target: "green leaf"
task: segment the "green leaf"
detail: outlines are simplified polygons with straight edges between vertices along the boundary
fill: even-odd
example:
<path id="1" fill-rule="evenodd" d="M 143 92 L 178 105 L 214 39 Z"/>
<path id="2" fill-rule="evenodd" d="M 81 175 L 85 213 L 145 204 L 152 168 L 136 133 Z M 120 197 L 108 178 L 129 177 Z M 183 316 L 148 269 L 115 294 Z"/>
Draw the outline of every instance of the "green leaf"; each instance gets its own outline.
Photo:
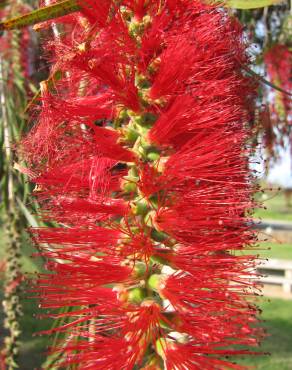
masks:
<path id="1" fill-rule="evenodd" d="M 44 7 L 31 12 L 27 14 L 0 22 L 0 31 L 15 29 L 17 29 L 36 24 L 45 21 L 63 16 L 80 10 L 81 8 L 79 4 L 78 0 L 65 0 L 55 4 Z"/>
<path id="2" fill-rule="evenodd" d="M 27 220 L 29 225 L 33 227 L 37 227 L 39 226 L 39 222 L 37 220 L 31 213 L 21 200 L 17 197 L 16 199 L 18 204 L 20 208 L 20 209 Z"/>
<path id="3" fill-rule="evenodd" d="M 227 0 L 226 3 L 227 6 L 232 8 L 241 9 L 253 9 L 265 7 L 269 6 L 274 5 L 284 0 Z"/>

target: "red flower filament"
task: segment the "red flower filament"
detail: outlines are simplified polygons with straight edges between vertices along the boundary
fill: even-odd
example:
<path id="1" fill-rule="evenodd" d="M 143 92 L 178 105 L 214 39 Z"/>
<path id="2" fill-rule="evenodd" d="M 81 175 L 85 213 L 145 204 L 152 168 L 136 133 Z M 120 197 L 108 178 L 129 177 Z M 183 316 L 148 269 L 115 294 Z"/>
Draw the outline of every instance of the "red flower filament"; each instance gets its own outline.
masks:
<path id="1" fill-rule="evenodd" d="M 36 192 L 45 219 L 54 220 L 58 227 L 32 229 L 33 236 L 48 260 L 47 267 L 50 272 L 39 277 L 37 289 L 42 307 L 49 310 L 48 316 L 67 320 L 53 331 L 65 332 L 65 339 L 52 350 L 64 353 L 58 367 L 75 365 L 80 369 L 161 369 L 174 370 L 242 368 L 224 356 L 249 353 L 248 346 L 257 346 L 260 330 L 255 326 L 257 311 L 250 301 L 256 283 L 252 279 L 256 258 L 235 253 L 256 240 L 249 226 L 254 186 L 248 167 L 249 150 L 247 146 L 249 111 L 254 98 L 254 86 L 243 72 L 242 65 L 248 62 L 240 26 L 221 9 L 192 0 L 123 0 L 125 1 L 88 2 L 82 12 L 66 17 L 65 31 L 46 45 L 54 61 L 52 72 L 61 72 L 62 77 L 51 90 L 43 84 L 42 105 L 37 124 L 23 142 L 27 160 L 35 174 Z"/>

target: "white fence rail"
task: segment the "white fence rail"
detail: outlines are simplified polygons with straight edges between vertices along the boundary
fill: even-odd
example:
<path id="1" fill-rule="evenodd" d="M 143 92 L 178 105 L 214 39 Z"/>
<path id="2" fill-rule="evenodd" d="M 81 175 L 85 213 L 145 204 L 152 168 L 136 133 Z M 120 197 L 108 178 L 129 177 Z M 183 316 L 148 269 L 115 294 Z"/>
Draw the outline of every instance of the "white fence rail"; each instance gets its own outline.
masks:
<path id="1" fill-rule="evenodd" d="M 258 279 L 265 287 L 266 285 L 279 286 L 281 287 L 283 292 L 287 297 L 292 298 L 292 261 L 288 261 L 277 259 L 270 259 L 267 261 L 261 261 L 257 268 L 258 272 L 264 275 Z"/>

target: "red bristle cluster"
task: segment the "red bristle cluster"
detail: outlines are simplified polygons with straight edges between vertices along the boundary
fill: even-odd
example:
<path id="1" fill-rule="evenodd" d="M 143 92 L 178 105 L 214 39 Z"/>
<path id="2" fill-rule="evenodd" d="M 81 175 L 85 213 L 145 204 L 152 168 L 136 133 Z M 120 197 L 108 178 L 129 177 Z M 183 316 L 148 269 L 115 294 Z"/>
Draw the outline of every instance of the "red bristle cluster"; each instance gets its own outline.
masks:
<path id="1" fill-rule="evenodd" d="M 50 274 L 40 276 L 36 290 L 39 294 L 41 306 L 50 310 L 48 317 L 67 319 L 62 325 L 52 330 L 64 333 L 64 340 L 51 350 L 62 354 L 57 366 L 61 368 L 75 364 L 78 369 L 112 370 L 121 369 L 168 370 L 242 368 L 223 356 L 251 353 L 249 346 L 257 346 L 261 331 L 255 324 L 257 311 L 250 298 L 255 290 L 255 257 L 239 252 L 256 241 L 254 233 L 250 228 L 250 212 L 253 207 L 254 183 L 249 171 L 248 124 L 255 93 L 253 84 L 245 75 L 242 66 L 247 63 L 241 27 L 221 9 L 194 0 L 136 1 L 132 0 L 99 2 L 90 0 L 84 3 L 82 13 L 71 17 L 72 31 L 61 33 L 47 44 L 55 60 L 51 71 L 63 75 L 51 88 L 44 83 L 42 87 L 41 109 L 37 123 L 23 142 L 23 152 L 35 175 L 36 194 L 43 210 L 43 218 L 56 221 L 58 227 L 32 229 L 33 238 L 41 246 Z M 70 16 L 66 16 L 66 28 L 70 23 Z"/>

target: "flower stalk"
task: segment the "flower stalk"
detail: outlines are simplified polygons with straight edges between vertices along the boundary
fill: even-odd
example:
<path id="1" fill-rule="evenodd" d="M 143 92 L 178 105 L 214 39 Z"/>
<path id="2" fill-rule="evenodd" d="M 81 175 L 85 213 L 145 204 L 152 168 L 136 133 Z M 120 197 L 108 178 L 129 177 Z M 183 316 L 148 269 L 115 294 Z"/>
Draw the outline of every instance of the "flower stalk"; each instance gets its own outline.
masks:
<path id="1" fill-rule="evenodd" d="M 59 24 L 62 29 L 58 37 L 48 42 L 47 47 L 54 61 L 50 73 L 61 72 L 54 89 L 43 89 L 37 122 L 22 144 L 22 152 L 31 169 L 36 186 L 35 195 L 42 206 L 43 218 L 54 222 L 56 227 L 32 229 L 33 237 L 47 260 L 48 273 L 40 276 L 35 290 L 48 316 L 56 319 L 65 318 L 61 325 L 49 331 L 64 334 L 64 340 L 51 349 L 62 354 L 55 366 L 95 369 L 156 369 L 241 368 L 223 356 L 251 353 L 250 346 L 257 346 L 262 331 L 255 326 L 257 310 L 250 300 L 256 287 L 254 280 L 255 257 L 239 253 L 247 246 L 255 242 L 256 238 L 249 225 L 255 187 L 249 169 L 248 125 L 255 95 L 255 85 L 241 67 L 248 64 L 240 25 L 223 10 L 200 1 L 178 0 L 109 1 L 87 3 L 80 13 L 66 16 Z"/>

